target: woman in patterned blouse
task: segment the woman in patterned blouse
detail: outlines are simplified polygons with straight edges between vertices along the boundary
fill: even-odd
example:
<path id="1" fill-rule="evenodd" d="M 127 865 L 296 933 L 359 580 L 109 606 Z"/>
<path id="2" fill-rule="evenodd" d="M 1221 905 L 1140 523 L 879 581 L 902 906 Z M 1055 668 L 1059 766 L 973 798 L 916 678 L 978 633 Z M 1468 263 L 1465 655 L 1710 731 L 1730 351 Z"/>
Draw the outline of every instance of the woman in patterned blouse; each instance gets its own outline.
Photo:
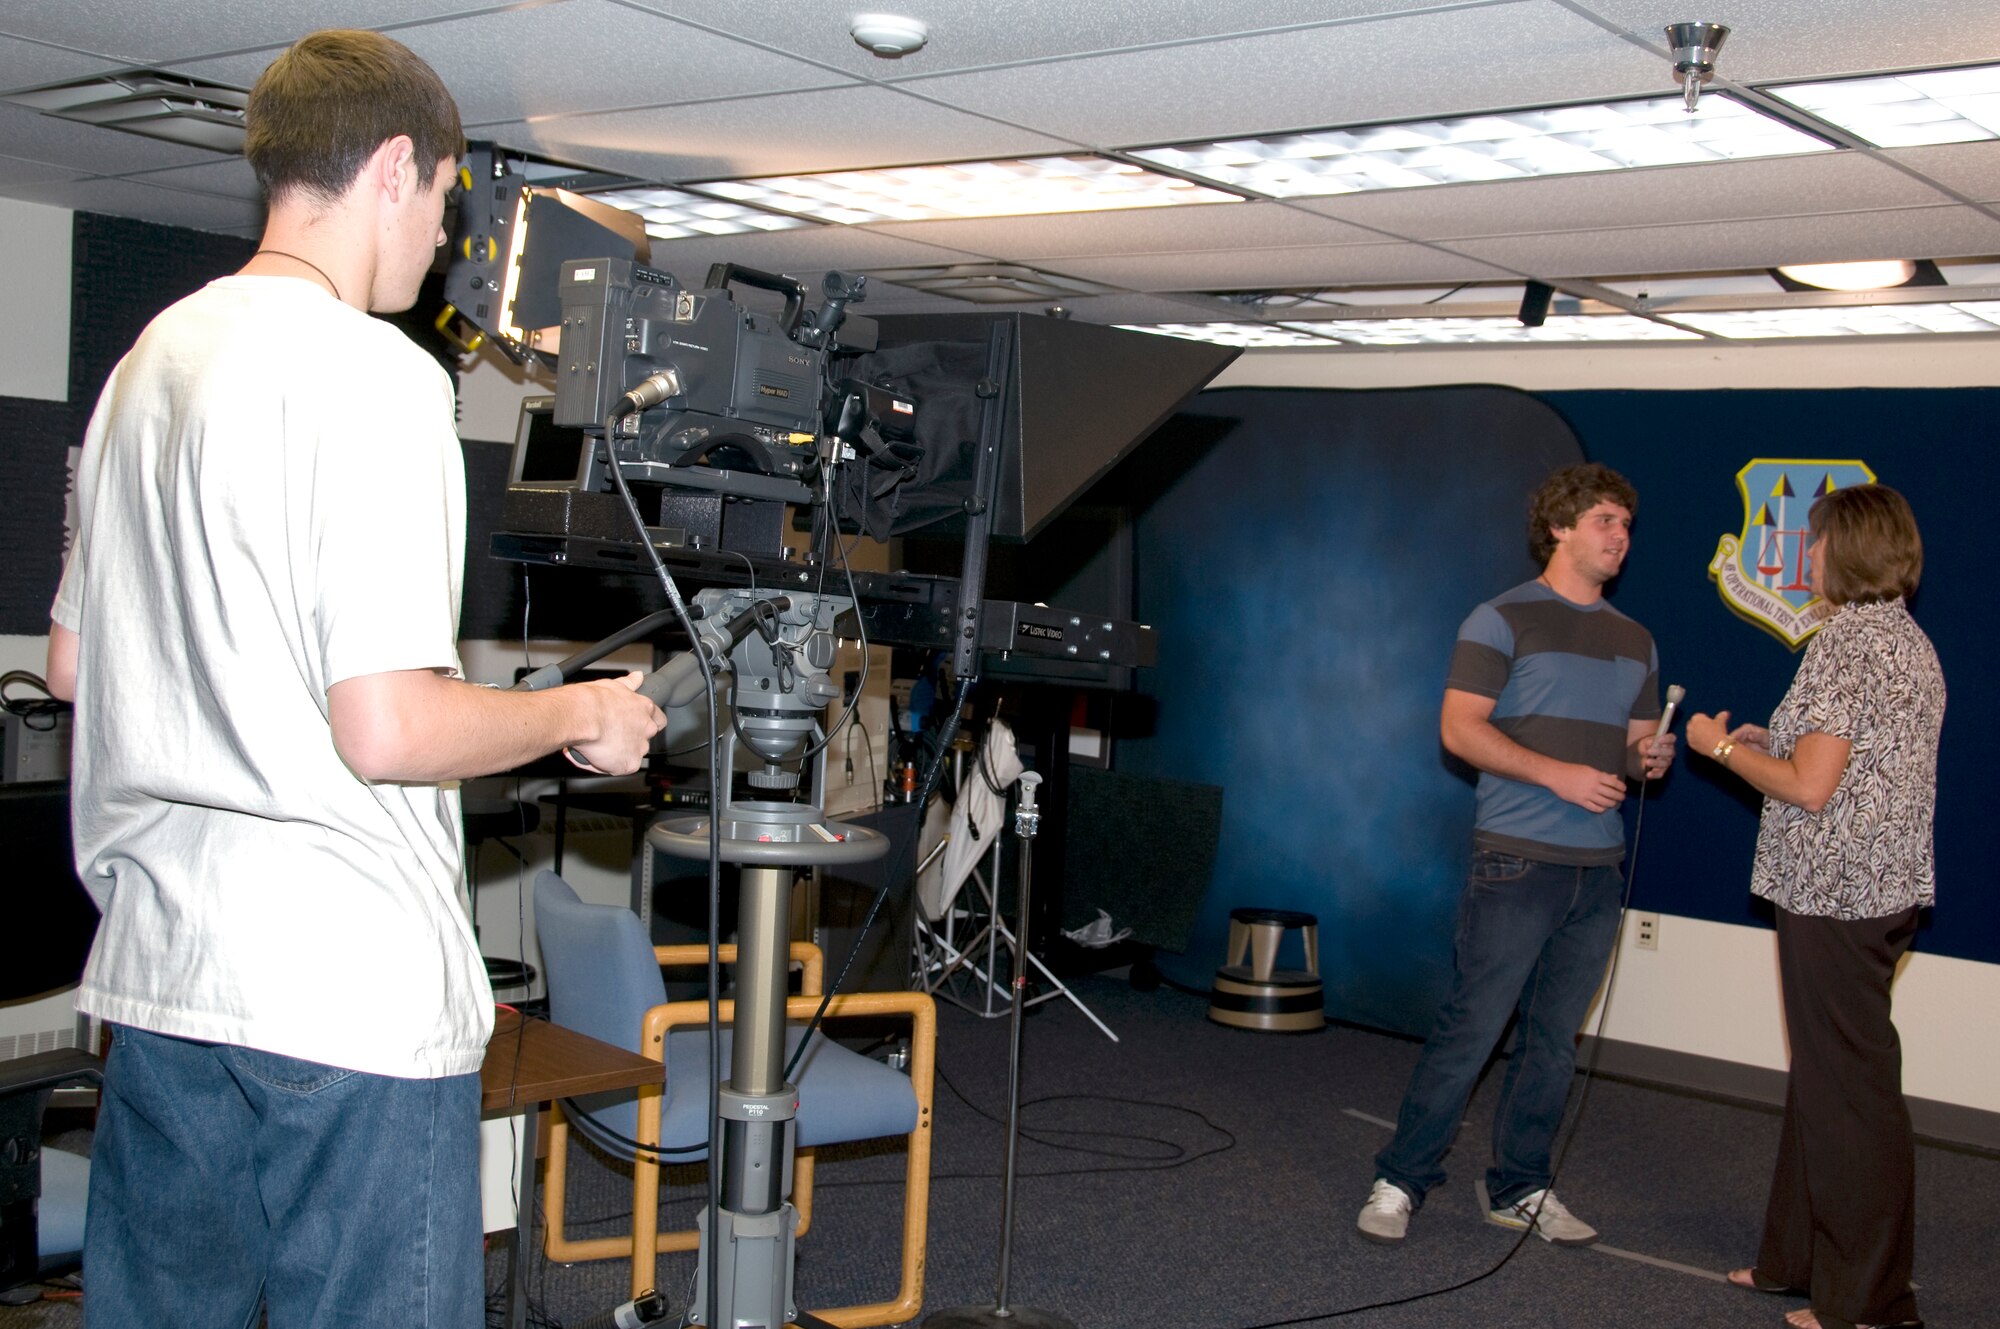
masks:
<path id="1" fill-rule="evenodd" d="M 1933 821 L 1937 748 L 1947 692 L 1936 653 L 1905 607 L 1923 565 L 1920 536 L 1906 500 L 1887 486 L 1872 484 L 1830 493 L 1811 508 L 1810 585 L 1835 609 L 1807 647 L 1793 684 L 1766 727 L 1729 726 L 1729 712 L 1693 716 L 1686 727 L 1690 751 L 1706 753 L 1765 796 L 1751 889 L 1775 905 L 1781 985 L 1792 1058 L 1780 1147 L 1756 1266 L 1729 1275 L 1741 1287 L 1808 1297 L 1811 1305 L 1785 1316 L 1798 1329 L 1917 1324 L 1913 1292 L 1914 1162 L 1912 1130 L 1900 1083 L 1900 1045 L 1891 1017 L 1890 985 L 1898 961 L 1912 941 L 1919 909 L 1934 902 Z"/>

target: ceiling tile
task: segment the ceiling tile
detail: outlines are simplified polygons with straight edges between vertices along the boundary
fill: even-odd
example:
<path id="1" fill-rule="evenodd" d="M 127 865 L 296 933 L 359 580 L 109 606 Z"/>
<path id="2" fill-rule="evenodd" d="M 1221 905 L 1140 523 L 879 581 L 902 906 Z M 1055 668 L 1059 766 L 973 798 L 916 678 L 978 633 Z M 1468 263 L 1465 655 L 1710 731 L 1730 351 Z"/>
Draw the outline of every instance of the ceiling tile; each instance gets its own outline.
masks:
<path id="1" fill-rule="evenodd" d="M 64 50 L 0 34 L 0 89 L 16 90 L 88 75 L 117 67 L 118 63 L 102 57 Z"/>
<path id="2" fill-rule="evenodd" d="M 88 174 L 112 175 L 171 166 L 211 163 L 224 159 L 224 154 L 44 115 L 28 108 L 0 103 L 0 141 L 11 155 L 67 167 Z"/>
<path id="3" fill-rule="evenodd" d="M 1135 291 L 1220 290 L 1339 286 L 1393 281 L 1446 282 L 1502 278 L 1511 275 L 1475 259 L 1438 252 L 1419 245 L 1375 244 L 1245 251 L 1212 255 L 1193 268 L 1185 256 L 1169 255 L 1070 259 L 1050 268 L 1063 274 Z"/>
<path id="4" fill-rule="evenodd" d="M 1883 156 L 1916 171 L 1923 176 L 1974 200 L 1985 202 L 2000 201 L 2000 140 L 1971 143 L 1916 147 L 1884 152 Z"/>
<path id="5" fill-rule="evenodd" d="M 159 188 L 129 180 L 99 178 L 10 189 L 7 193 L 16 198 L 75 210 L 130 217 L 202 230 L 261 226 L 262 208 L 242 201 L 186 191 Z"/>
<path id="6" fill-rule="evenodd" d="M 1687 271 L 1769 267 L 1782 263 L 1851 261 L 1889 257 L 1949 257 L 2000 254 L 2000 221 L 1967 207 L 1950 206 L 1799 217 L 1462 240 L 1451 247 L 1470 256 L 1543 277 L 1645 275 Z"/>
<path id="7" fill-rule="evenodd" d="M 639 0 L 651 7 L 872 78 L 890 78 L 1195 40 L 1434 7 L 1419 0 L 1157 0 L 1128 0 L 1113 4 L 995 3 L 991 0 L 929 0 L 915 8 L 884 5 L 893 12 L 909 12 L 929 25 L 930 39 L 921 51 L 899 59 L 877 58 L 854 43 L 848 31 L 853 13 L 868 6 L 802 8 L 795 0 Z"/>
<path id="8" fill-rule="evenodd" d="M 929 79 L 901 85 L 945 102 L 1098 147 L 1126 147 L 1181 140 L 1232 136 L 1670 90 L 1670 74 L 1658 60 L 1553 3 L 1531 0 L 1507 6 L 1438 12 L 1299 32 Z M 1479 52 L 1478 56 L 1412 64 L 1413 52 Z"/>
<path id="9" fill-rule="evenodd" d="M 261 202 L 261 192 L 254 173 L 246 160 L 240 157 L 230 157 L 202 164 L 127 175 L 126 178 L 151 185 L 210 193 L 247 201 Z"/>
<path id="10" fill-rule="evenodd" d="M 89 4 L 53 0 L 0 0 L 0 31 L 106 55 L 128 63 L 154 65 L 254 47 L 280 48 L 313 30 L 328 27 L 370 28 L 430 19 L 439 15 L 500 9 L 507 5 L 473 0 L 202 0 L 196 3 L 163 4 L 156 0 L 89 0 Z"/>
<path id="11" fill-rule="evenodd" d="M 663 105 L 720 97 L 738 97 L 849 80 L 792 59 L 605 0 L 567 0 L 557 4 L 514 8 L 393 30 L 392 35 L 433 66 L 457 100 L 464 123 L 472 125 L 607 108 Z M 196 77 L 248 86 L 276 53 L 267 50 L 250 56 L 181 65 Z"/>
<path id="12" fill-rule="evenodd" d="M 878 233 L 949 245 L 1005 260 L 1029 261 L 1052 257 L 1101 256 L 1147 253 L 1184 253 L 1292 246 L 1367 243 L 1380 238 L 1371 232 L 1273 203 L 1243 203 L 1008 218 L 877 224 L 868 228 Z"/>
<path id="13" fill-rule="evenodd" d="M 519 149 L 540 151 L 584 164 L 656 180 L 695 180 L 783 174 L 814 170 L 1055 153 L 1067 149 L 1066 144 L 971 115 L 928 105 L 880 88 L 862 87 L 772 95 L 670 108 L 565 117 L 488 127 L 488 135 Z"/>
<path id="14" fill-rule="evenodd" d="M 1947 202 L 1935 189 L 1859 152 L 1794 158 L 1728 162 L 1584 175 L 1440 186 L 1295 200 L 1297 205 L 1329 216 L 1416 239 L 1537 232 L 1557 227 L 1564 230 L 1791 215 L 1822 206 L 1846 211 Z"/>
<path id="15" fill-rule="evenodd" d="M 15 196 L 17 188 L 82 178 L 85 173 L 57 165 L 8 156 L 0 155 L 0 196 Z"/>
<path id="16" fill-rule="evenodd" d="M 1985 45 L 1985 59 L 1994 56 L 1995 18 L 1991 0 L 1735 0 L 1697 14 L 1686 5 L 1664 12 L 1657 0 L 1582 0 L 1591 11 L 1665 48 L 1664 25 L 1692 16 L 1727 23 L 1732 30 L 1716 62 L 1718 76 L 1741 83 L 1901 69 L 1962 62 L 1969 58 L 1969 46 Z"/>

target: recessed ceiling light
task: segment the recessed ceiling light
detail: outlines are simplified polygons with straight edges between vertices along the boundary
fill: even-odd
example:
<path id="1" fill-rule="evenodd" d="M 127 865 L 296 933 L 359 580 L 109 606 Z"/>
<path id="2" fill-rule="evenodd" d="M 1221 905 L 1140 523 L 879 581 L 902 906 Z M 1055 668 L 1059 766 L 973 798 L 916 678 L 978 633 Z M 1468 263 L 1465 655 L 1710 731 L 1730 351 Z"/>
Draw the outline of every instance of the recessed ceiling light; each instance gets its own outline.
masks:
<path id="1" fill-rule="evenodd" d="M 1524 326 L 1517 318 L 1495 317 L 1473 318 L 1458 317 L 1329 320 L 1289 323 L 1285 326 L 1346 342 L 1368 345 L 1390 345 L 1698 340 L 1697 334 L 1633 315 L 1551 315 L 1541 326 Z"/>
<path id="2" fill-rule="evenodd" d="M 1985 333 L 2000 332 L 2000 323 L 1979 311 L 1980 302 L 1966 302 L 1956 305 L 1946 303 L 1828 307 L 1798 307 L 1777 309 L 1668 313 L 1661 315 L 1676 323 L 1728 339 L 1771 339 L 1821 337 Z"/>
<path id="3" fill-rule="evenodd" d="M 1907 284 L 1918 270 L 1913 260 L 1877 260 L 1856 262 L 1780 265 L 1775 272 L 1801 285 L 1831 291 L 1864 291 L 1889 289 Z"/>
<path id="4" fill-rule="evenodd" d="M 700 183 L 688 186 L 701 192 L 840 224 L 1033 215 L 1242 201 L 1239 196 L 1107 158 L 1071 156 L 916 166 Z"/>
<path id="5" fill-rule="evenodd" d="M 1137 150 L 1132 155 L 1180 173 L 1279 198 L 1813 153 L 1833 150 L 1831 144 L 1724 96 L 1712 96 L 1690 115 L 1677 97 L 1534 110 Z"/>
<path id="6" fill-rule="evenodd" d="M 1768 87 L 1763 91 L 1850 132 L 1876 147 L 1897 147 L 2000 139 L 2000 63 L 1974 67 Z"/>
<path id="7" fill-rule="evenodd" d="M 587 197 L 642 217 L 648 235 L 660 240 L 795 229 L 815 225 L 809 220 L 663 187 L 641 187 L 593 192 Z"/>
<path id="8" fill-rule="evenodd" d="M 1325 348 L 1333 344 L 1325 338 L 1281 325 L 1227 322 L 1210 323 L 1126 324 L 1114 325 L 1122 329 L 1226 346 L 1248 348 L 1310 347 Z"/>

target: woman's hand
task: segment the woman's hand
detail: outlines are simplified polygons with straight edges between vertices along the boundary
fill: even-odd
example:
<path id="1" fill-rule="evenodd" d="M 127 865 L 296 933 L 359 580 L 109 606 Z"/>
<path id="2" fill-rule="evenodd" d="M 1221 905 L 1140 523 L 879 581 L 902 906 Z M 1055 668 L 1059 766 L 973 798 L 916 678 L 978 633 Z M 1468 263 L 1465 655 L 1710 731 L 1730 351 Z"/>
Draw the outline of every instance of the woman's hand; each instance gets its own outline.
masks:
<path id="1" fill-rule="evenodd" d="M 1744 724 L 1738 726 L 1728 734 L 1729 740 L 1743 746 L 1768 754 L 1770 750 L 1770 732 L 1764 727 L 1752 724 Z"/>
<path id="2" fill-rule="evenodd" d="M 1724 709 L 1711 716 L 1704 713 L 1696 713 L 1689 718 L 1686 724 L 1686 733 L 1689 750 L 1711 758 L 1717 746 L 1731 738 L 1729 723 L 1730 713 Z"/>

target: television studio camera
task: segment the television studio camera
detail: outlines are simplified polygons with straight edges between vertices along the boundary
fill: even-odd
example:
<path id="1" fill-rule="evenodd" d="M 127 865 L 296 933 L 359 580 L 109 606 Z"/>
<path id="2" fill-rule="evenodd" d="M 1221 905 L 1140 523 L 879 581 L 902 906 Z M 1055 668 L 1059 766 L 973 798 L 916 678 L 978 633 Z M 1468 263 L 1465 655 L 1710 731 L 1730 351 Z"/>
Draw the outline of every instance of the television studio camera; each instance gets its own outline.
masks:
<path id="1" fill-rule="evenodd" d="M 514 359 L 553 373 L 554 394 L 526 400 L 493 555 L 518 563 L 655 577 L 672 606 L 521 682 L 549 687 L 622 645 L 679 625 L 689 644 L 640 685 L 671 717 L 656 752 L 708 743 L 709 810 L 656 822 L 647 839 L 668 856 L 709 861 L 712 910 L 720 863 L 740 868 L 739 955 L 776 990 L 740 994 L 733 1071 L 719 1096 L 721 1174 L 735 1179 L 750 1159 L 786 1159 L 795 1096 L 782 1063 L 790 892 L 797 871 L 876 860 L 889 846 L 880 832 L 824 816 L 829 741 L 852 711 L 827 722 L 844 691 L 830 678 L 839 639 L 947 652 L 956 686 L 943 743 L 920 783 L 919 808 L 936 785 L 951 731 L 988 659 L 1086 683 L 1153 662 L 1151 630 L 1113 617 L 983 597 L 990 541 L 1026 541 L 1235 357 L 1226 349 L 1013 312 L 864 318 L 865 276 L 825 272 L 813 308 L 803 282 L 725 262 L 694 287 L 652 263 L 638 218 L 596 203 L 551 169 L 483 147 L 469 155 L 439 330 L 462 318 Z M 791 1290 L 793 1215 L 782 1191 L 725 1184 L 726 1202 L 705 1218 L 694 1322 L 722 1325 L 800 1322 Z M 845 566 L 844 533 L 888 539 L 921 528 L 963 540 L 959 575 L 859 572 Z M 787 521 L 810 530 L 803 552 L 786 548 Z"/>

